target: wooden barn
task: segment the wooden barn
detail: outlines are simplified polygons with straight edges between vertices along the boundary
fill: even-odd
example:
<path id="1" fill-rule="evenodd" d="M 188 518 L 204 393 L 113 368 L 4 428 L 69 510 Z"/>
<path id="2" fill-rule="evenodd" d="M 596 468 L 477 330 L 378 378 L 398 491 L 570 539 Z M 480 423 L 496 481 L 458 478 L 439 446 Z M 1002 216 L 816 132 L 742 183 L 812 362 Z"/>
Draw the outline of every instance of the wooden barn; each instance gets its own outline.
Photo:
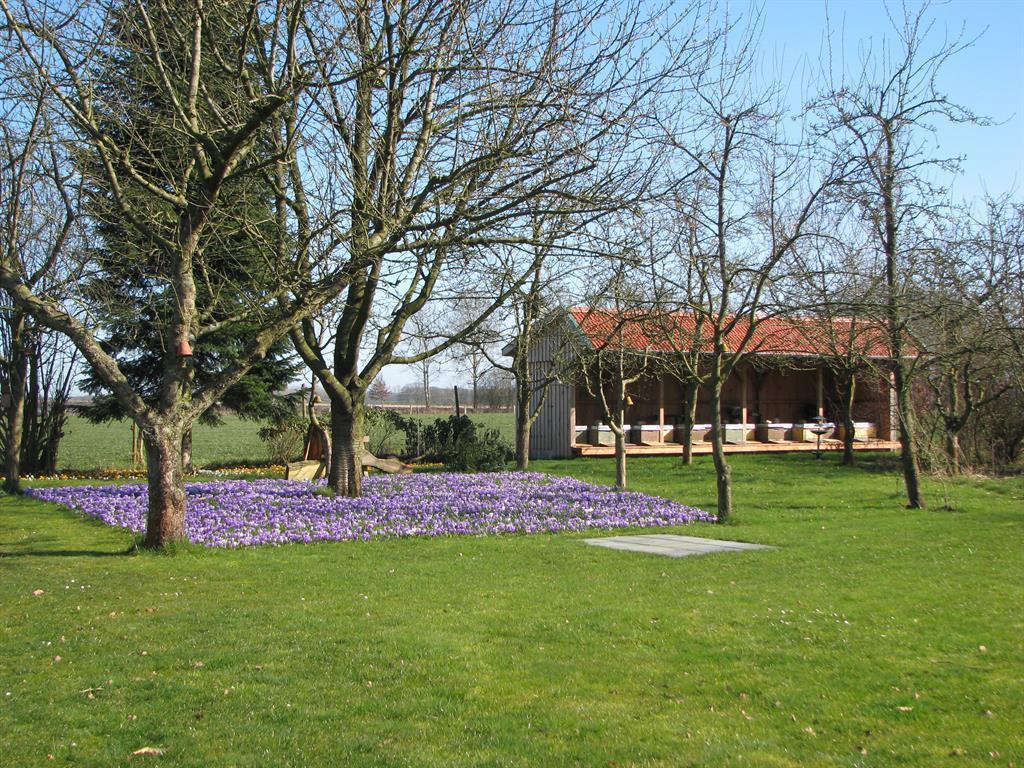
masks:
<path id="1" fill-rule="evenodd" d="M 810 430 L 824 419 L 823 448 L 839 448 L 842 436 L 843 386 L 834 361 L 852 346 L 867 367 L 857 377 L 853 412 L 855 447 L 866 449 L 898 449 L 894 428 L 894 400 L 888 378 L 869 363 L 888 357 L 883 337 L 876 326 L 873 333 L 856 332 L 854 320 L 837 320 L 824 329 L 816 318 L 770 318 L 759 321 L 751 333 L 742 359 L 722 391 L 722 419 L 727 451 L 735 452 L 816 450 L 818 436 Z M 540 415 L 531 430 L 530 458 L 612 455 L 614 436 L 604 420 L 594 385 L 582 377 L 579 350 L 607 348 L 612 327 L 618 344 L 648 358 L 668 357 L 703 343 L 710 335 L 695 328 L 693 318 L 681 313 L 672 314 L 671 333 L 653 334 L 645 324 L 602 310 L 576 307 L 556 322 L 547 321 L 548 331 L 532 347 L 530 357 L 536 381 L 555 373 L 559 379 L 549 387 Z M 681 451 L 684 398 L 684 383 L 672 373 L 650 373 L 628 387 L 625 414 L 629 454 L 663 454 Z M 694 454 L 710 451 L 711 410 L 707 393 L 698 389 L 695 423 L 691 434 Z M 750 330 L 740 321 L 727 337 L 727 346 Z M 664 370 L 664 366 L 650 365 L 651 371 Z"/>

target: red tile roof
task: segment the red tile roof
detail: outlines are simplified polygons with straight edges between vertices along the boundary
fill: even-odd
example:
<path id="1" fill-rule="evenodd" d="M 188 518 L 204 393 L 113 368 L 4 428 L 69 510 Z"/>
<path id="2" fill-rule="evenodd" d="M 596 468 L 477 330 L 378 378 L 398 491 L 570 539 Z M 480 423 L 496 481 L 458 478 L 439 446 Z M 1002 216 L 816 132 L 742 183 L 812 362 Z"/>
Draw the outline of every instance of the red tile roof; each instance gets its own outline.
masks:
<path id="1" fill-rule="evenodd" d="M 837 318 L 832 321 L 810 316 L 798 317 L 767 317 L 758 320 L 745 347 L 745 353 L 755 354 L 831 356 L 846 354 L 851 347 L 857 354 L 878 358 L 889 357 L 885 328 L 877 323 L 861 319 Z M 713 325 L 707 320 L 699 327 L 694 315 L 682 312 L 666 313 L 657 317 L 581 307 L 570 309 L 570 315 L 589 344 L 595 349 L 622 346 L 628 349 L 666 353 L 689 350 L 698 342 L 701 350 L 709 353 L 712 348 Z M 730 317 L 725 321 L 733 324 L 725 336 L 726 349 L 733 352 L 741 347 L 751 325 L 749 317 Z"/>

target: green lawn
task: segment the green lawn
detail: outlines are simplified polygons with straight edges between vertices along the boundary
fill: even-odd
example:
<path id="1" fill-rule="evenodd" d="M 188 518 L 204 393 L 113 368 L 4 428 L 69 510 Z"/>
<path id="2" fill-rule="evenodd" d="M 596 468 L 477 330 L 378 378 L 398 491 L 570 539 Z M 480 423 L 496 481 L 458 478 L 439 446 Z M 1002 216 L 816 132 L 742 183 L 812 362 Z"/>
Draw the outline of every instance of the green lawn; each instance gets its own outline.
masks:
<path id="1" fill-rule="evenodd" d="M 137 757 L 129 764 L 272 766 L 991 766 L 1024 765 L 1024 610 L 1024 478 L 926 485 L 933 510 L 904 510 L 887 455 L 848 470 L 804 455 L 734 457 L 737 515 L 730 526 L 696 526 L 680 532 L 774 544 L 778 550 L 674 559 L 588 547 L 575 535 L 398 540 L 229 551 L 181 551 L 175 556 L 123 554 L 131 537 L 29 499 L 0 499 L 0 765 L 126 765 L 131 751 L 151 745 L 166 750 L 164 757 Z M 631 461 L 633 487 L 711 507 L 714 480 L 708 458 L 684 471 L 672 457 Z M 608 481 L 614 468 L 607 459 L 538 463 L 536 469 Z M 937 509 L 946 497 L 957 511 Z"/>

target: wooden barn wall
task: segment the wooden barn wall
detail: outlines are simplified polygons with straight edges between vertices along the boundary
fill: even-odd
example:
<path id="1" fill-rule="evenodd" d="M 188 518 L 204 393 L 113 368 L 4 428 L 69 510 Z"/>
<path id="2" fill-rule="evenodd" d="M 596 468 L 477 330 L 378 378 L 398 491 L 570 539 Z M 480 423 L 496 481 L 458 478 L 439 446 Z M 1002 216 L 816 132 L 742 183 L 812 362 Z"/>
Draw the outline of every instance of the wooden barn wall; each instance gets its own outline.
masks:
<path id="1" fill-rule="evenodd" d="M 549 386 L 546 399 L 539 415 L 531 430 L 529 451 L 531 459 L 558 458 L 567 458 L 572 456 L 572 443 L 574 423 L 575 389 L 573 385 L 556 382 Z M 545 337 L 537 342 L 531 352 L 531 365 L 536 381 L 549 375 L 553 361 L 559 353 L 560 345 L 554 337 Z M 530 408 L 535 408 L 539 393 L 535 393 Z"/>

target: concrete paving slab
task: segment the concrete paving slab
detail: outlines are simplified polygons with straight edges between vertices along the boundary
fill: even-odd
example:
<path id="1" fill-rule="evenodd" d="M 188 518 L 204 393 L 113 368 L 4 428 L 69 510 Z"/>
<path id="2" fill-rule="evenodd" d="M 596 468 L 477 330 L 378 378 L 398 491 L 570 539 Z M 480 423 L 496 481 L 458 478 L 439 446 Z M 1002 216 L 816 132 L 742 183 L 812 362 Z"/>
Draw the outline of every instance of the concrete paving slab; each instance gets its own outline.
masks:
<path id="1" fill-rule="evenodd" d="M 611 549 L 663 555 L 671 557 L 681 557 L 693 555 L 750 550 L 769 550 L 775 547 L 751 543 L 667 534 L 650 534 L 648 535 L 619 536 L 583 539 L 584 543 Z"/>

